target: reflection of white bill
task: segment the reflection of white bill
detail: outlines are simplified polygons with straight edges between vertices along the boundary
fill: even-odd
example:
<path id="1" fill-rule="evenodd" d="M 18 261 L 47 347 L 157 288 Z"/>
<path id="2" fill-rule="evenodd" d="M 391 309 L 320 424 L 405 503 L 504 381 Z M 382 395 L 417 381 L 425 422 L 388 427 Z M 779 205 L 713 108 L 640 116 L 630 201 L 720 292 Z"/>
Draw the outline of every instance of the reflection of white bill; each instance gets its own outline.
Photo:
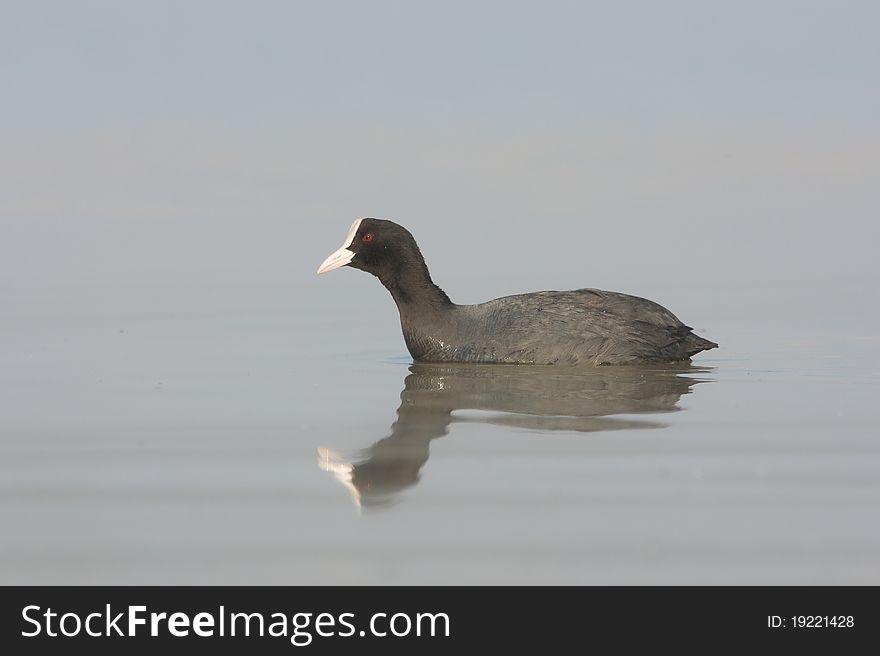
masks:
<path id="1" fill-rule="evenodd" d="M 321 447 L 317 449 L 318 461 L 318 466 L 323 470 L 331 473 L 349 490 L 353 501 L 358 510 L 361 508 L 360 493 L 353 483 L 352 478 L 353 467 L 352 463 L 344 460 L 337 452 L 325 447 Z"/>

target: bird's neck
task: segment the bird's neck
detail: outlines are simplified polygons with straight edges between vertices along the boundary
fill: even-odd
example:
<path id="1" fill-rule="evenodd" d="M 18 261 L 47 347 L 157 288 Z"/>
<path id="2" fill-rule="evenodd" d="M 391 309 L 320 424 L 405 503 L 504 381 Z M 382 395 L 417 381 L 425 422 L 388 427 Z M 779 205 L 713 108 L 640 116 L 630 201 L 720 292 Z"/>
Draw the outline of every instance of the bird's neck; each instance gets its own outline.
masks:
<path id="1" fill-rule="evenodd" d="M 401 314 L 412 312 L 422 312 L 428 310 L 439 310 L 453 306 L 447 294 L 432 281 L 426 265 L 422 262 L 407 262 L 402 264 L 394 270 L 378 274 L 381 283 L 388 289 L 395 301 Z"/>

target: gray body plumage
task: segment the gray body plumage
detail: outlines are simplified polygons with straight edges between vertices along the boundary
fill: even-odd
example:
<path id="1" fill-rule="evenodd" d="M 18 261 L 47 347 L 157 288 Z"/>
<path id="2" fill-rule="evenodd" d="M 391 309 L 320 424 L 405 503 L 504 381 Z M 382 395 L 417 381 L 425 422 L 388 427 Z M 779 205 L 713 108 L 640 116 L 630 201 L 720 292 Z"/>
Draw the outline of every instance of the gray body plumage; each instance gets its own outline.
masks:
<path id="1" fill-rule="evenodd" d="M 427 311 L 409 304 L 399 304 L 402 330 L 408 348 L 415 361 L 439 362 L 517 363 L 573 365 L 582 364 L 598 365 L 687 360 L 698 352 L 717 345 L 697 336 L 672 313 L 658 304 L 640 297 L 594 289 L 580 289 L 569 291 L 546 291 L 505 297 L 475 305 L 452 305 Z"/>

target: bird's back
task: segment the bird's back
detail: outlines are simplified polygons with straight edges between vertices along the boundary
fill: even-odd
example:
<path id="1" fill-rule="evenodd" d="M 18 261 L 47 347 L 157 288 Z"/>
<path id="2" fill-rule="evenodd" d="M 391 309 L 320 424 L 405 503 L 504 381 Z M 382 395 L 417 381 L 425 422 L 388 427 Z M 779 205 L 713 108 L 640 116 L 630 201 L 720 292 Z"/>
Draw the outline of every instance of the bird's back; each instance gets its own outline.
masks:
<path id="1" fill-rule="evenodd" d="M 594 289 L 580 289 L 569 291 L 547 291 L 504 297 L 476 305 L 454 306 L 443 321 L 432 320 L 431 330 L 424 332 L 415 325 L 410 326 L 410 336 L 404 321 L 404 333 L 413 356 L 418 360 L 526 363 L 545 364 L 619 364 L 631 362 L 686 360 L 697 352 L 716 347 L 714 343 L 697 336 L 670 311 L 656 303 L 640 297 Z"/>

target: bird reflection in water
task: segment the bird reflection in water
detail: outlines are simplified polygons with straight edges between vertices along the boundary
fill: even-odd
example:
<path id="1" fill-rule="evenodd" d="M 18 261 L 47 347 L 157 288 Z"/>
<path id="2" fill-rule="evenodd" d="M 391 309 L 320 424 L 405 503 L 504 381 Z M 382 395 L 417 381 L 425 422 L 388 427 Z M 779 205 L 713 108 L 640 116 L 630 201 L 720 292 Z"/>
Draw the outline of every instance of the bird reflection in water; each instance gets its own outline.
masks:
<path id="1" fill-rule="evenodd" d="M 593 432 L 628 429 L 662 428 L 668 425 L 654 419 L 618 418 L 613 415 L 655 414 L 677 411 L 680 398 L 706 379 L 699 377 L 712 369 L 682 363 L 655 367 L 640 366 L 577 368 L 501 365 L 449 364 L 413 364 L 405 379 L 396 421 L 392 424 L 390 435 L 376 442 L 350 461 L 326 447 L 318 450 L 319 466 L 337 477 L 349 490 L 358 508 L 383 506 L 391 503 L 399 492 L 417 483 L 422 468 L 428 459 L 430 440 L 446 435 L 453 423 L 474 422 L 539 431 Z M 455 411 L 484 411 L 477 415 L 459 415 Z"/>

